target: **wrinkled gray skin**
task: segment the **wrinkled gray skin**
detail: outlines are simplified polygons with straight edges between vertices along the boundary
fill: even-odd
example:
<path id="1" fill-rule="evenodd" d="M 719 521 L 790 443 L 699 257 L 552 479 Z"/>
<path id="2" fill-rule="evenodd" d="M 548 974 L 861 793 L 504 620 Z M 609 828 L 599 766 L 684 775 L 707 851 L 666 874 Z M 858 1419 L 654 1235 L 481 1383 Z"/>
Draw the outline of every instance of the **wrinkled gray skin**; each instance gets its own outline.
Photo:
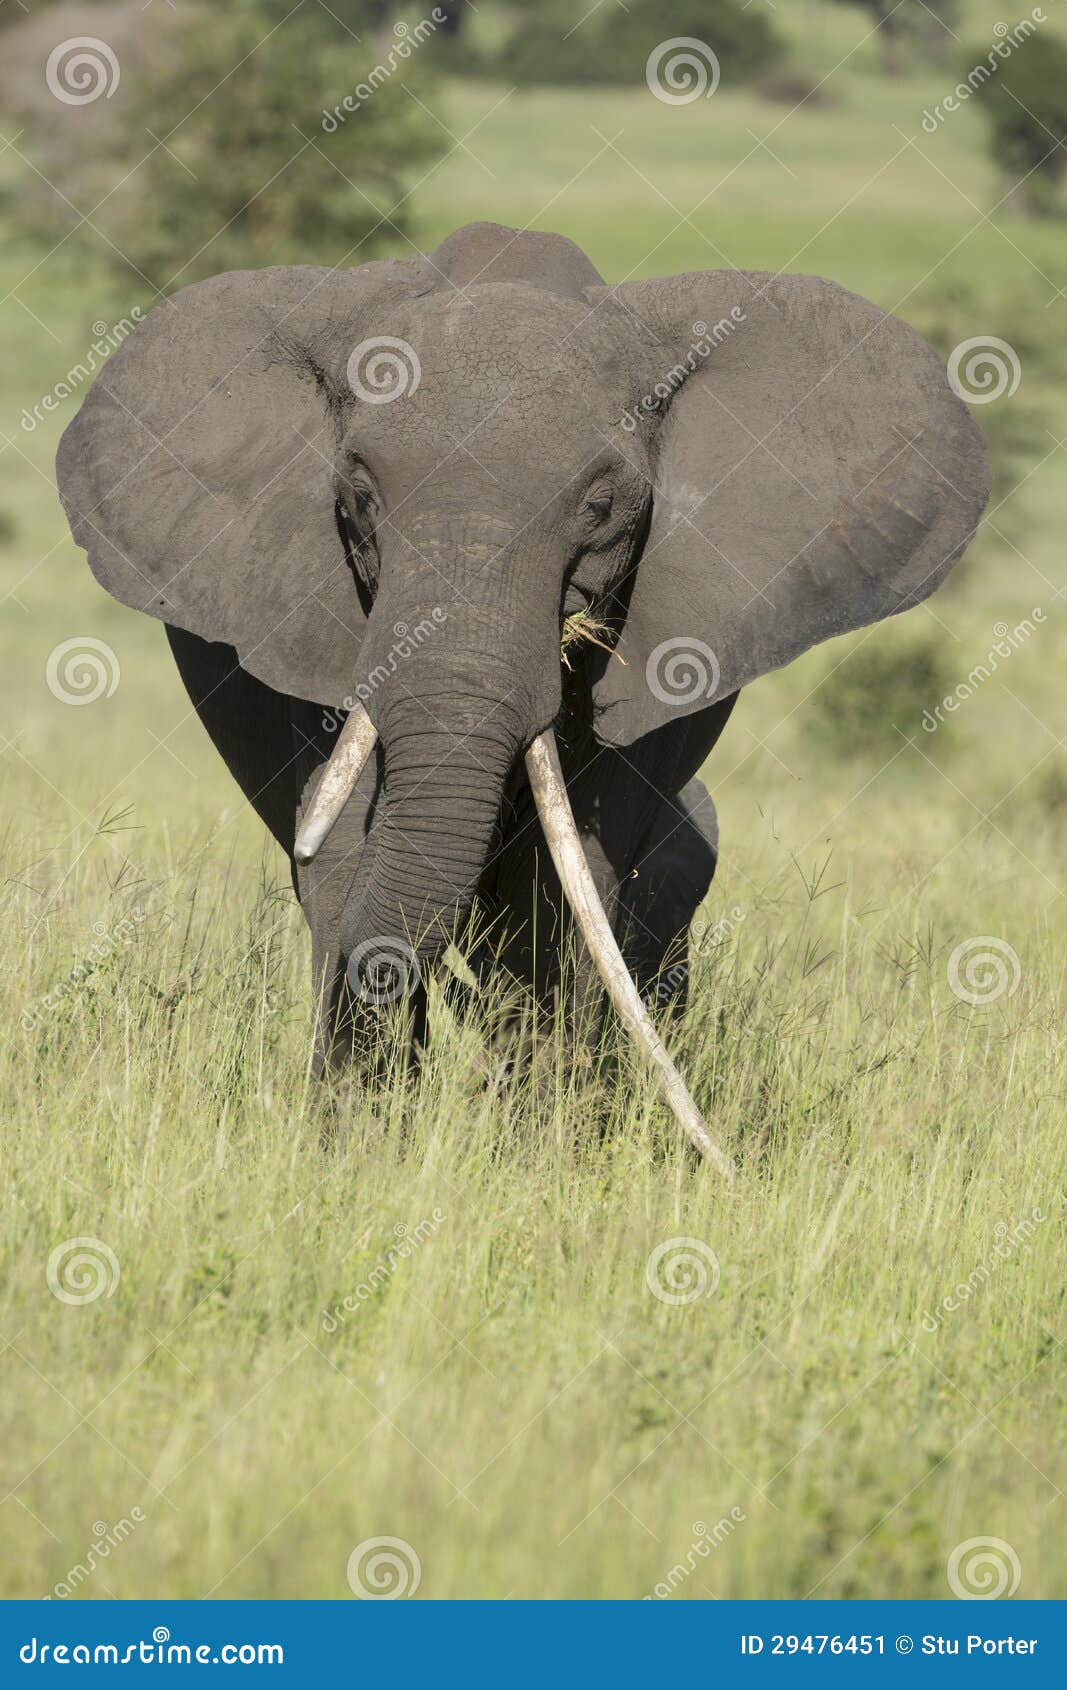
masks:
<path id="1" fill-rule="evenodd" d="M 377 752 L 318 859 L 293 875 L 312 933 L 322 1056 L 346 1049 L 355 1018 L 345 967 L 408 940 L 427 967 L 478 898 L 513 974 L 543 995 L 555 987 L 565 920 L 522 769 L 533 736 L 555 723 L 569 793 L 595 879 L 643 987 L 678 955 L 716 865 L 714 810 L 696 775 L 721 732 L 740 686 L 830 636 L 911 607 L 934 589 L 972 536 L 988 491 L 980 438 L 931 350 L 904 325 L 820 279 L 712 272 L 607 288 L 579 249 L 561 238 L 475 224 L 428 257 L 349 270 L 279 269 L 215 278 L 158 307 L 108 364 L 60 447 L 60 486 L 72 526 L 98 577 L 119 598 L 163 619 L 187 689 L 231 772 L 290 857 L 301 813 L 336 739 L 337 711 L 361 697 L 381 737 Z M 405 342 L 403 392 L 373 389 L 374 372 L 348 366 L 356 345 L 386 337 Z M 586 643 L 560 668 L 562 618 L 587 607 L 605 622 L 615 656 Z M 684 991 L 684 967 L 672 967 L 660 1003 Z"/>

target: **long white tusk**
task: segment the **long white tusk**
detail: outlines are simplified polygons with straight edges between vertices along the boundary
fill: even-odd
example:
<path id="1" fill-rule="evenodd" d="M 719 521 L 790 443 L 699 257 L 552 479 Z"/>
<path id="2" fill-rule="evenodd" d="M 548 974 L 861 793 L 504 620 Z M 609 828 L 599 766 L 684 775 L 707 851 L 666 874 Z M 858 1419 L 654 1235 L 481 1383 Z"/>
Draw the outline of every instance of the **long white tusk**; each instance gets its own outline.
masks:
<path id="1" fill-rule="evenodd" d="M 349 714 L 306 812 L 296 838 L 293 854 L 298 862 L 307 863 L 313 860 L 345 806 L 377 741 L 377 731 L 363 705 L 357 704 Z"/>
<path id="2" fill-rule="evenodd" d="M 663 1095 L 694 1145 L 730 1183 L 734 1176 L 734 1165 L 712 1140 L 703 1119 L 648 1014 L 622 956 L 596 887 L 576 827 L 561 769 L 553 731 L 548 729 L 534 740 L 525 756 L 528 776 L 551 856 L 576 920 L 618 1014 L 658 1072 Z"/>

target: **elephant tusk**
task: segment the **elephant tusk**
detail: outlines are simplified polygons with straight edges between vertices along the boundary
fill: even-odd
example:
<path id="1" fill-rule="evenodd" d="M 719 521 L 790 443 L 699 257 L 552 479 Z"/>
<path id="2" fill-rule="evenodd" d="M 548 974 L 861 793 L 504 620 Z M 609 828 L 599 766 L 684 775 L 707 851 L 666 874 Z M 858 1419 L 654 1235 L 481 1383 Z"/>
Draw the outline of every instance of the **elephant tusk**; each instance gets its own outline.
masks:
<path id="1" fill-rule="evenodd" d="M 345 806 L 378 739 L 378 733 L 364 707 L 356 703 L 346 721 L 301 823 L 294 846 L 294 857 L 298 863 L 307 863 L 313 860 Z"/>
<path id="2" fill-rule="evenodd" d="M 658 1073 L 662 1093 L 692 1143 L 729 1183 L 734 1179 L 734 1164 L 712 1140 L 703 1119 L 648 1014 L 622 956 L 581 845 L 562 774 L 553 730 L 548 729 L 534 740 L 526 754 L 527 773 L 549 850 L 574 916 L 618 1014 Z"/>

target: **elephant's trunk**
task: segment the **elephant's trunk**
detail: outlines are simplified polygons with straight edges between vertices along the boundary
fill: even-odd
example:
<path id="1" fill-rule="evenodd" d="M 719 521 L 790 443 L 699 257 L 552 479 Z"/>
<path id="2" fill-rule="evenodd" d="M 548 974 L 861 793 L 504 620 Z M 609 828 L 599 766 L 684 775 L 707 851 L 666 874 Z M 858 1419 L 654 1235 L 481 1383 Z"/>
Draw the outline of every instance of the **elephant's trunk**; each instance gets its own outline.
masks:
<path id="1" fill-rule="evenodd" d="M 509 555 L 510 526 L 489 517 L 463 517 L 434 510 L 412 518 L 404 536 L 391 532 L 392 554 L 383 560 L 382 580 L 357 668 L 357 695 L 368 713 L 349 736 L 352 766 L 378 730 L 384 777 L 382 800 L 343 915 L 340 938 L 352 986 L 361 997 L 374 996 L 373 972 L 380 966 L 388 986 L 391 956 L 429 962 L 447 942 L 470 908 L 494 841 L 505 783 L 533 735 L 554 719 L 559 703 L 558 623 L 554 595 L 537 592 L 540 571 Z M 318 824 L 313 817 L 308 842 L 329 823 L 328 802 Z"/>
<path id="2" fill-rule="evenodd" d="M 506 660 L 480 640 L 461 639 L 451 630 L 440 635 L 441 650 L 422 652 L 393 677 L 377 718 L 384 760 L 384 795 L 381 812 L 346 908 L 341 935 L 353 986 L 362 990 L 378 961 L 408 946 L 420 961 L 434 957 L 469 909 L 493 844 L 504 784 L 529 735 L 529 701 L 524 689 L 515 691 Z"/>

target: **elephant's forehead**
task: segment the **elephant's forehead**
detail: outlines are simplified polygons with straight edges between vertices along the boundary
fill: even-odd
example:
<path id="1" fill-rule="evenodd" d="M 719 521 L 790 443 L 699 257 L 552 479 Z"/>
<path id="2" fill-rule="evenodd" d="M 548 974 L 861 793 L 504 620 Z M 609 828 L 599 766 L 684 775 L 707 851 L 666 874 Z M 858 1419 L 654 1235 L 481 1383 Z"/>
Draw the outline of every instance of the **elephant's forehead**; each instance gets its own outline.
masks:
<path id="1" fill-rule="evenodd" d="M 465 390 L 480 402 L 494 403 L 509 395 L 527 402 L 566 388 L 574 398 L 575 376 L 580 373 L 587 393 L 590 381 L 607 389 L 617 354 L 594 309 L 581 300 L 560 297 L 529 287 L 510 285 L 475 285 L 463 290 L 444 290 L 410 302 L 395 313 L 396 333 L 409 342 L 419 360 L 426 401 L 432 396 L 454 401 Z"/>
<path id="2" fill-rule="evenodd" d="M 556 478 L 597 450 L 627 404 L 632 377 L 627 353 L 613 329 L 585 300 L 566 299 L 526 287 L 495 285 L 440 292 L 407 301 L 381 320 L 381 335 L 369 334 L 362 343 L 361 359 L 371 358 L 377 345 L 396 361 L 395 384 L 384 389 L 397 397 L 385 403 L 372 391 L 370 404 L 355 384 L 356 401 L 349 414 L 351 440 L 421 464 L 462 442 L 495 474 L 511 474 L 521 461 L 527 474 L 537 464 Z"/>

